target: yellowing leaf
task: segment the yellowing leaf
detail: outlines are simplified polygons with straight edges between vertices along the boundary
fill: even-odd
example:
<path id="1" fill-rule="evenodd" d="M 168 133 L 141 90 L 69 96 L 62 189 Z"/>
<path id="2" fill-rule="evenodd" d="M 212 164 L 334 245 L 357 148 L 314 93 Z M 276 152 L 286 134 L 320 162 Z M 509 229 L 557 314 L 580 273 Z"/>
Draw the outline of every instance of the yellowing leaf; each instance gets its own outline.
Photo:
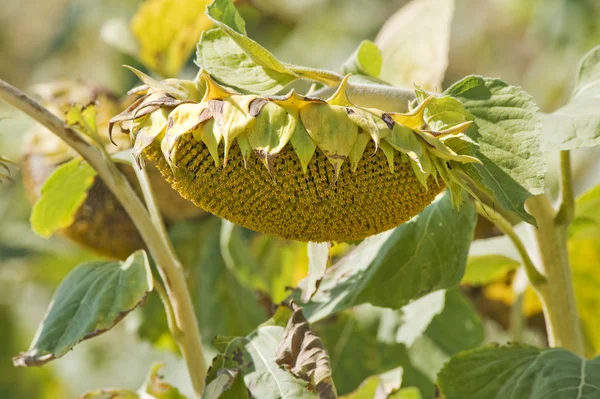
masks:
<path id="1" fill-rule="evenodd" d="M 87 197 L 87 192 L 93 183 L 96 172 L 85 162 L 78 158 L 59 166 L 46 181 L 41 190 L 41 196 L 33 207 L 30 219 L 33 230 L 42 237 L 48 238 L 58 229 L 65 228 L 72 224 L 76 213 Z"/>
<path id="2" fill-rule="evenodd" d="M 177 75 L 189 57 L 204 30 L 211 28 L 213 24 L 204 12 L 211 0 L 148 0 L 141 4 L 131 22 L 131 30 L 139 43 L 139 57 L 146 66 L 166 77 L 173 77 Z"/>
<path id="3" fill-rule="evenodd" d="M 461 284 L 477 285 L 481 285 L 499 280 L 507 275 L 507 273 L 518 268 L 520 264 L 518 261 L 502 255 L 484 255 L 480 256 L 472 256 L 468 258 L 467 266 Z"/>

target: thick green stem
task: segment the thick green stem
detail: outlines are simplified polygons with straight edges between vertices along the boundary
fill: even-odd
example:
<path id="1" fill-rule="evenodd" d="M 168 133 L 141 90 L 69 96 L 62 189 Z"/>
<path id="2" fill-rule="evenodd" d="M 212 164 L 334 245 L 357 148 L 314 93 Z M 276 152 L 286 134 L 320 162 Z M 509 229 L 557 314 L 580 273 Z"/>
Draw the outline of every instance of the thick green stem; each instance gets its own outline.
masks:
<path id="1" fill-rule="evenodd" d="M 173 251 L 169 241 L 159 226 L 155 226 L 148 212 L 124 176 L 109 164 L 100 151 L 87 142 L 75 131 L 26 94 L 0 79 L 0 98 L 34 119 L 62 139 L 75 150 L 97 171 L 99 176 L 120 202 L 130 217 L 146 244 L 157 265 L 172 307 L 177 326 L 181 333 L 176 339 L 187 364 L 195 394 L 199 398 L 203 389 L 206 372 L 206 366 L 201 344 L 199 329 L 182 266 Z"/>
<path id="2" fill-rule="evenodd" d="M 562 347 L 580 355 L 584 355 L 584 350 L 579 318 L 577 312 L 569 262 L 567 246 L 567 232 L 568 224 L 556 218 L 555 212 L 549 198 L 545 195 L 538 195 L 530 198 L 527 202 L 528 211 L 535 217 L 538 227 L 534 231 L 535 236 L 543 269 L 548 283 L 538 291 L 543 307 L 549 338 L 550 347 Z"/>

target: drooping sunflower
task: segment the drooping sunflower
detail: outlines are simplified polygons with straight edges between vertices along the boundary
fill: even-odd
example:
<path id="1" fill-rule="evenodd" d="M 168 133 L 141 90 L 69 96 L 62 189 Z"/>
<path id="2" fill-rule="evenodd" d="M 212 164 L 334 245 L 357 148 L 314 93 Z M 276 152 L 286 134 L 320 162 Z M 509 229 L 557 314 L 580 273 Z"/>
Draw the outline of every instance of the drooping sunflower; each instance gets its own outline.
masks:
<path id="1" fill-rule="evenodd" d="M 242 226 L 264 233 L 302 241 L 345 241 L 361 239 L 397 226 L 419 213 L 447 186 L 453 195 L 456 206 L 460 206 L 463 184 L 461 164 L 480 161 L 473 155 L 477 146 L 465 133 L 472 123 L 467 112 L 454 112 L 450 122 L 441 123 L 435 115 L 446 100 L 419 93 L 421 98 L 408 113 L 394 113 L 352 104 L 346 96 L 349 75 L 344 78 L 334 95 L 327 99 L 314 98 L 291 92 L 285 96 L 266 97 L 237 93 L 215 82 L 207 72 L 202 70 L 195 81 L 169 80 L 158 82 L 136 71 L 145 84 L 137 91 L 141 96 L 133 105 L 111 120 L 130 134 L 134 144 L 134 156 L 141 161 L 145 157 L 153 162 L 176 191 L 199 207 Z"/>
<path id="2" fill-rule="evenodd" d="M 59 231 L 60 234 L 77 243 L 108 257 L 124 259 L 136 250 L 144 247 L 143 241 L 124 209 L 101 180 L 97 177 L 90 189 L 86 200 L 78 210 L 71 225 Z M 45 107 L 60 117 L 64 117 L 74 104 L 95 104 L 98 131 L 107 151 L 112 154 L 131 148 L 129 140 L 126 136 L 119 137 L 112 146 L 106 133 L 109 119 L 122 108 L 122 102 L 112 93 L 101 87 L 77 81 L 61 81 L 36 86 L 35 90 Z M 42 126 L 35 126 L 27 133 L 22 164 L 25 187 L 30 201 L 34 202 L 38 199 L 44 182 L 58 166 L 76 157 L 77 153 L 63 141 Z M 156 169 L 150 169 L 149 175 L 156 189 L 158 203 L 167 222 L 186 217 L 196 217 L 204 212 L 183 199 L 165 183 Z M 131 168 L 119 163 L 119 168 L 137 189 L 135 174 Z"/>

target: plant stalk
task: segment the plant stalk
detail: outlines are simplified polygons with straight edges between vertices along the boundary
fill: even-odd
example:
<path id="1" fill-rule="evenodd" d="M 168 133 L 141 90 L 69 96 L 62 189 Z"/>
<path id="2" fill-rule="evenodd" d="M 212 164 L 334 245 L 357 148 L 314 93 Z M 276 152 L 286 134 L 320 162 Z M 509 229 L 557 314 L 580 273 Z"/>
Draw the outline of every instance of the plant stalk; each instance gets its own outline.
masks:
<path id="1" fill-rule="evenodd" d="M 568 223 L 564 221 L 563 216 L 556 215 L 549 198 L 545 195 L 538 195 L 530 198 L 527 202 L 528 211 L 535 217 L 538 227 L 534 232 L 544 272 L 548 282 L 543 288 L 537 291 L 542 303 L 548 332 L 549 346 L 554 347 L 562 347 L 582 356 L 584 355 L 583 341 L 573 287 L 567 248 L 567 233 Z M 571 201 L 567 200 L 567 207 Z"/>
<path id="2" fill-rule="evenodd" d="M 50 130 L 74 149 L 95 169 L 100 177 L 122 205 L 132 220 L 157 264 L 158 270 L 169 298 L 177 326 L 181 333 L 176 338 L 187 365 L 196 398 L 200 398 L 204 385 L 204 381 L 207 371 L 196 317 L 182 267 L 161 227 L 154 224 L 148 212 L 127 180 L 116 168 L 112 168 L 101 152 L 85 140 L 75 131 L 29 96 L 0 79 L 0 98 L 29 116 Z"/>

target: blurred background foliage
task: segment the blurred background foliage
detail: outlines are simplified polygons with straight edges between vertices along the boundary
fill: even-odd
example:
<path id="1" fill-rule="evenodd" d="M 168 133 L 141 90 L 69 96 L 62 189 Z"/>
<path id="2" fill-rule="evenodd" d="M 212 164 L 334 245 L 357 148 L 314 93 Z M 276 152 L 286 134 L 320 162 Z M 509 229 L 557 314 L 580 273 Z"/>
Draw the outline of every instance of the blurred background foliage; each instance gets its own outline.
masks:
<path id="1" fill-rule="evenodd" d="M 15 169 L 14 182 L 0 185 L 0 399 L 27 398 L 71 398 L 91 388 L 140 386 L 153 360 L 165 360 L 167 380 L 189 391 L 185 368 L 166 329 L 166 321 L 158 295 L 151 294 L 145 304 L 109 333 L 81 345 L 63 359 L 39 369 L 14 369 L 10 358 L 26 349 L 59 281 L 77 264 L 97 256 L 58 237 L 45 241 L 31 232 L 28 223 L 30 209 L 19 174 Z M 206 0 L 77 0 L 4 0 L 0 9 L 0 77 L 20 88 L 62 79 L 79 79 L 108 87 L 118 93 L 125 93 L 136 80 L 121 64 L 144 68 L 157 76 L 193 78 L 198 69 L 190 59 L 199 34 L 210 25 L 203 13 Z M 505 256 L 486 258 L 472 256 L 462 289 L 446 293 L 444 310 L 429 317 L 424 337 L 397 337 L 399 319 L 410 319 L 410 312 L 383 310 L 364 305 L 319 323 L 316 327 L 330 353 L 339 394 L 352 392 L 366 377 L 403 366 L 403 380 L 420 387 L 424 397 L 434 395 L 432 379 L 448 356 L 486 341 L 506 341 L 518 334 L 528 343 L 545 344 L 543 321 L 535 295 L 519 287 L 518 263 Z M 569 96 L 578 59 L 600 41 L 600 2 L 593 0 L 458 0 L 452 27 L 449 61 L 443 87 L 471 73 L 498 77 L 529 92 L 543 111 L 548 112 L 560 107 Z M 175 223 L 169 228 L 177 251 L 185 265 L 207 349 L 216 335 L 245 335 L 271 316 L 274 308 L 307 273 L 306 245 L 261 235 L 208 218 Z M 387 18 L 407 1 L 400 0 L 240 0 L 236 2 L 247 22 L 248 35 L 286 62 L 337 70 L 363 39 L 373 39 Z M 597 265 L 600 245 L 573 244 L 575 282 L 587 332 L 592 330 L 600 279 L 587 265 Z M 31 121 L 0 103 L 0 153 L 19 163 L 25 131 L 33 125 Z M 592 150 L 577 150 L 574 158 L 577 191 L 582 193 L 597 181 L 600 165 Z M 556 191 L 555 160 L 550 158 L 549 191 Z M 498 233 L 482 222 L 476 236 L 489 237 Z M 600 343 L 588 334 L 588 353 L 599 353 Z M 350 245 L 344 244 L 331 248 L 334 258 L 344 253 Z M 522 307 L 526 320 L 515 321 L 515 308 Z M 474 244 L 473 256 L 487 252 Z M 506 245 L 492 240 L 479 247 Z"/>

